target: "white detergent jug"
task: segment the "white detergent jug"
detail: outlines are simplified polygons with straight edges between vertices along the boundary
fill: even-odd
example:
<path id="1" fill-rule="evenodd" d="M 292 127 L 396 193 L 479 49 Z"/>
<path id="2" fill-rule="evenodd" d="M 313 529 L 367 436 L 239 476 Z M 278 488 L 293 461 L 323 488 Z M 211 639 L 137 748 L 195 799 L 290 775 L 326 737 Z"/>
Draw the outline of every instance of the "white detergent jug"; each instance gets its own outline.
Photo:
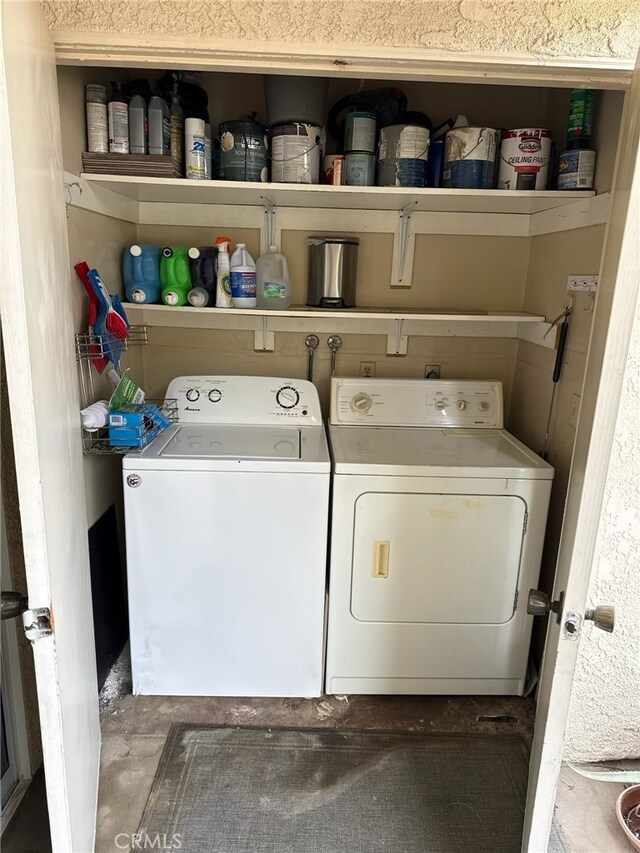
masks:
<path id="1" fill-rule="evenodd" d="M 244 243 L 239 243 L 230 260 L 230 276 L 233 307 L 238 308 L 256 308 L 256 266 Z"/>
<path id="2" fill-rule="evenodd" d="M 259 257 L 257 264 L 257 308 L 284 310 L 290 307 L 291 301 L 291 288 L 286 257 L 278 251 L 278 247 L 271 245 L 268 252 Z"/>

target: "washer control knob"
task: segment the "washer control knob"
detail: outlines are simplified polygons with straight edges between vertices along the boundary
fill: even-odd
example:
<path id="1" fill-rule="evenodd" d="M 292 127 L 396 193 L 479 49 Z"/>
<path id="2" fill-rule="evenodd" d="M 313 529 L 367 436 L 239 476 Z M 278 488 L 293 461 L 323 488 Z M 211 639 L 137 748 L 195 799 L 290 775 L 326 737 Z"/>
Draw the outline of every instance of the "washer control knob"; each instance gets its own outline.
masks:
<path id="1" fill-rule="evenodd" d="M 467 403 L 464 399 L 460 399 L 456 401 L 456 407 L 459 411 L 463 411 L 467 408 Z"/>
<path id="2" fill-rule="evenodd" d="M 299 392 L 292 386 L 283 386 L 276 392 L 276 401 L 281 408 L 288 409 L 294 408 L 299 403 Z"/>
<path id="3" fill-rule="evenodd" d="M 195 402 L 200 398 L 200 393 L 196 388 L 191 388 L 187 390 L 186 395 L 187 400 L 191 402 Z"/>
<path id="4" fill-rule="evenodd" d="M 446 406 L 445 402 L 441 400 L 437 400 L 434 404 L 434 408 L 438 411 L 444 411 L 446 407 Z"/>
<path id="5" fill-rule="evenodd" d="M 212 389 L 208 394 L 208 398 L 212 403 L 216 403 L 220 401 L 222 397 L 222 392 L 218 389 Z"/>
<path id="6" fill-rule="evenodd" d="M 488 412 L 490 408 L 490 406 L 489 402 L 485 400 L 481 400 L 479 403 L 479 410 L 482 412 Z"/>
<path id="7" fill-rule="evenodd" d="M 351 401 L 351 407 L 354 412 L 361 413 L 366 413 L 371 409 L 373 402 L 370 396 L 364 392 L 360 392 L 353 397 Z"/>

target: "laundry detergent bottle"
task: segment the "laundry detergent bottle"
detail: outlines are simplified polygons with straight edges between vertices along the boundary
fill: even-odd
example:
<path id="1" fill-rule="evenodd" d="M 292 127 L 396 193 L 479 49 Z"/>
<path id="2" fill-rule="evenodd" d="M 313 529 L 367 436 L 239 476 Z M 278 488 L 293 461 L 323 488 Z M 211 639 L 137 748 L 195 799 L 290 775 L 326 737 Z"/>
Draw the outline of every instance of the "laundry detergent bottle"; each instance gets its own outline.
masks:
<path id="1" fill-rule="evenodd" d="M 160 266 L 160 249 L 156 246 L 135 244 L 125 248 L 123 255 L 123 277 L 126 299 L 130 302 L 140 304 L 148 304 L 159 303 L 161 299 Z"/>
<path id="2" fill-rule="evenodd" d="M 188 304 L 188 294 L 192 287 L 190 268 L 190 260 L 187 247 L 179 246 L 175 247 L 164 247 L 160 262 L 160 275 L 162 291 L 162 300 L 166 305 L 175 306 L 183 306 Z"/>
<path id="3" fill-rule="evenodd" d="M 231 258 L 230 265 L 230 273 L 233 308 L 253 308 L 257 307 L 256 292 L 256 265 L 246 248 L 245 244 L 239 243 Z"/>
<path id="4" fill-rule="evenodd" d="M 188 303 L 195 307 L 210 307 L 215 305 L 217 280 L 216 265 L 218 253 L 218 247 L 193 247 L 189 249 L 191 277 L 193 287 L 188 294 Z"/>

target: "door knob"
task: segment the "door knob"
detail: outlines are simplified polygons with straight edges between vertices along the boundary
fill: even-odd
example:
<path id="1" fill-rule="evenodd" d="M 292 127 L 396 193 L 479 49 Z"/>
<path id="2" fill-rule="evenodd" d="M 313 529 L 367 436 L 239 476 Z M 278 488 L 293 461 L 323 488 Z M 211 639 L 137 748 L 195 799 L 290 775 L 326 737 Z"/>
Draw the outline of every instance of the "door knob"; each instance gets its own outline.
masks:
<path id="1" fill-rule="evenodd" d="M 1 596 L 1 603 L 0 614 L 2 620 L 16 617 L 22 614 L 28 607 L 28 602 L 27 597 L 18 592 L 10 591 L 2 591 Z"/>
<path id="2" fill-rule="evenodd" d="M 586 611 L 584 617 L 585 621 L 592 621 L 595 627 L 609 633 L 613 633 L 615 625 L 615 607 L 608 605 L 600 605 L 592 609 Z"/>
<path id="3" fill-rule="evenodd" d="M 546 593 L 536 589 L 530 589 L 527 599 L 527 614 L 535 616 L 544 616 L 552 612 L 559 616 L 561 615 L 564 596 L 564 592 L 561 592 L 558 600 L 552 601 L 550 596 Z"/>

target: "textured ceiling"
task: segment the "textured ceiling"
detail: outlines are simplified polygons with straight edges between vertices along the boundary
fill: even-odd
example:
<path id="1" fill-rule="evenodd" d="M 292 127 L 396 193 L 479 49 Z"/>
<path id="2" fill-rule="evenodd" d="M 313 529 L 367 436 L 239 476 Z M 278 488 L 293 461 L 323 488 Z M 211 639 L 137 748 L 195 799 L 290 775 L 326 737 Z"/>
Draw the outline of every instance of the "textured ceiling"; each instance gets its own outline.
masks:
<path id="1" fill-rule="evenodd" d="M 555 56 L 635 58 L 640 42 L 640 0 L 504 0 L 492 3 L 485 0 L 288 0 L 108 0 L 45 0 L 42 5 L 52 31 L 188 36 L 199 38 L 343 45 L 418 48 L 456 52 L 527 53 Z"/>

